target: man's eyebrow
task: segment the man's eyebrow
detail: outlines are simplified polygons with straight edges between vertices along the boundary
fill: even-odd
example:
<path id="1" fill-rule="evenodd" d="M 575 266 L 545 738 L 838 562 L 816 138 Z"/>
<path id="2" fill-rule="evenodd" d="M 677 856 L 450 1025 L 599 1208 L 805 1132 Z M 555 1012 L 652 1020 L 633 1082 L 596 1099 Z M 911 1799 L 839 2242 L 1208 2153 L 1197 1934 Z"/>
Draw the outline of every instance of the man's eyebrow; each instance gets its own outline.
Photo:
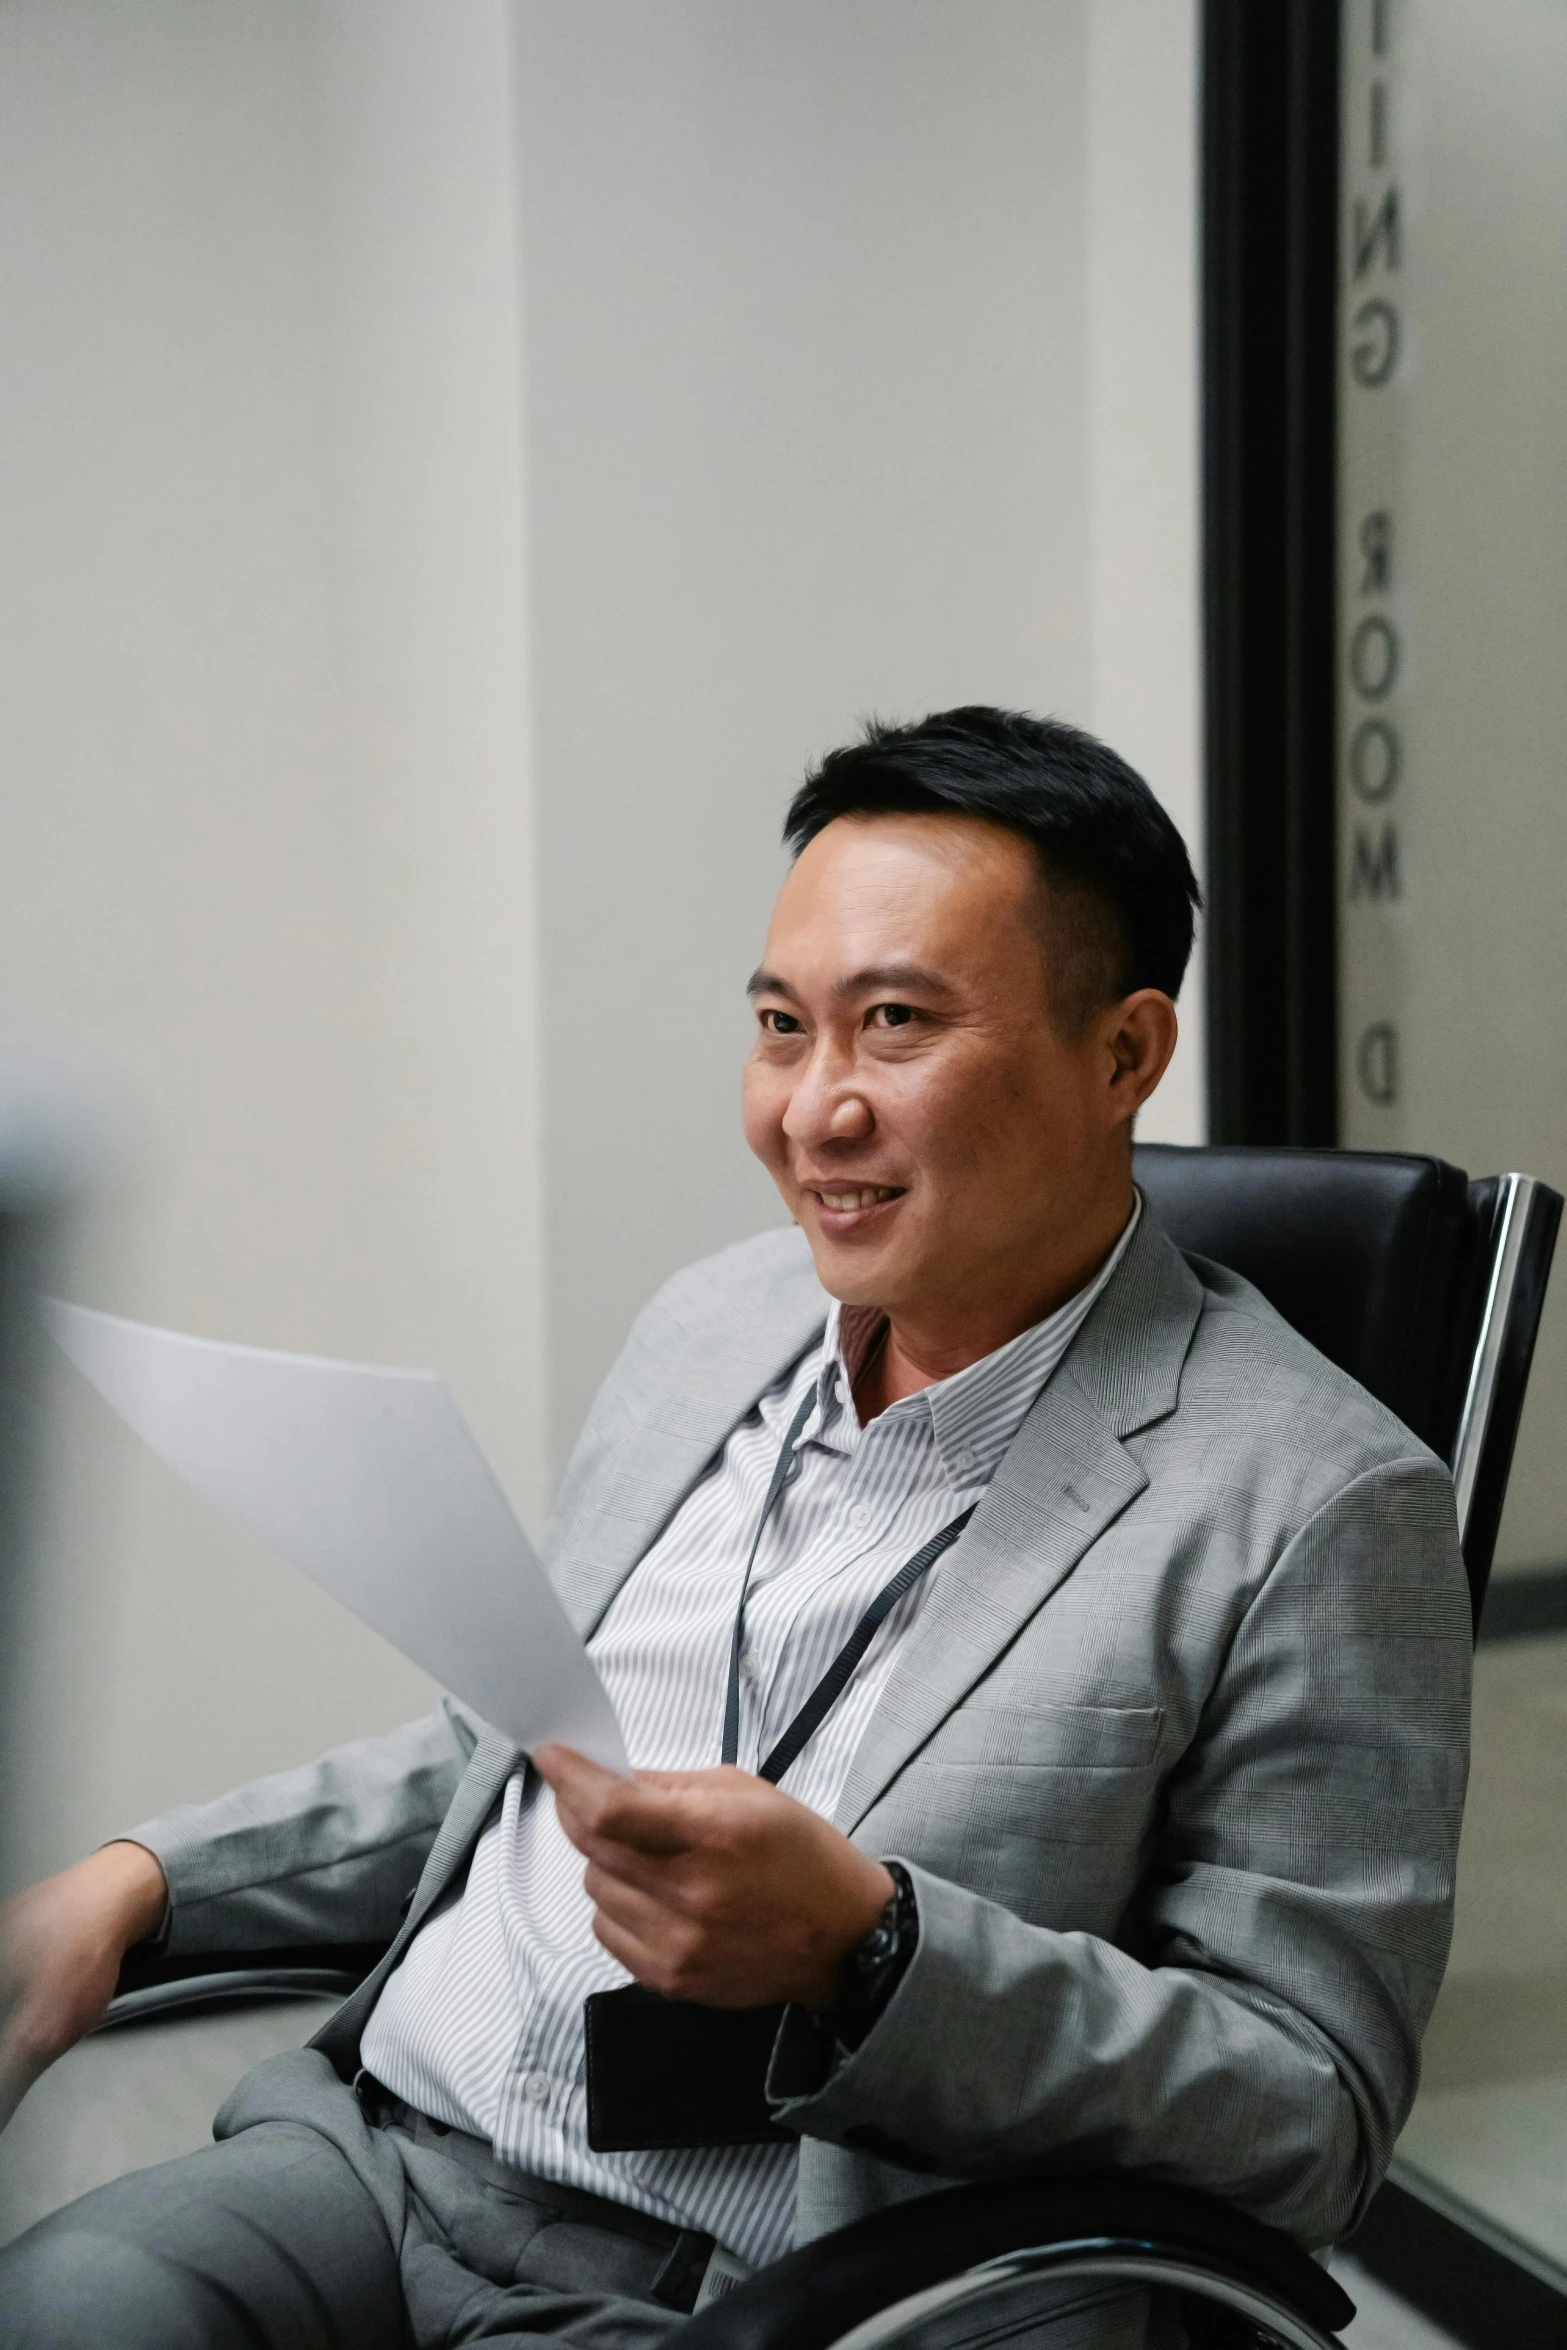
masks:
<path id="1" fill-rule="evenodd" d="M 839 997 L 848 998 L 876 992 L 908 992 L 926 995 L 949 996 L 955 992 L 950 982 L 929 968 L 909 963 L 895 963 L 863 968 L 838 984 L 834 991 Z"/>
<path id="2" fill-rule="evenodd" d="M 955 992 L 949 982 L 927 967 L 906 963 L 865 967 L 835 984 L 833 993 L 842 1000 L 877 992 L 905 992 L 933 996 L 950 996 Z M 798 992 L 778 974 L 759 967 L 747 983 L 747 995 L 778 994 L 799 1001 Z"/>

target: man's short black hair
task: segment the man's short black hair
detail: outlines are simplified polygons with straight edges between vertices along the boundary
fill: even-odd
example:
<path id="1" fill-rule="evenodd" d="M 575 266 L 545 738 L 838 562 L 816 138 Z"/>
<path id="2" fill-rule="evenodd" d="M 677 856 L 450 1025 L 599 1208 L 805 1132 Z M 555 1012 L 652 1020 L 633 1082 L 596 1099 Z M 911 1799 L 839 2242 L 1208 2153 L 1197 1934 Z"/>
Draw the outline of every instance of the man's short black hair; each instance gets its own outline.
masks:
<path id="1" fill-rule="evenodd" d="M 1092 736 L 1063 722 L 977 705 L 933 714 L 914 724 L 868 723 L 860 740 L 829 753 L 804 781 L 787 810 L 783 839 L 796 856 L 835 818 L 951 811 L 991 821 L 1030 840 L 1039 856 L 1050 910 L 1052 999 L 1063 1022 L 1075 1031 L 1105 1005 L 1146 986 L 1177 996 L 1190 955 L 1201 895 L 1180 833 L 1143 780 L 1124 760 Z"/>

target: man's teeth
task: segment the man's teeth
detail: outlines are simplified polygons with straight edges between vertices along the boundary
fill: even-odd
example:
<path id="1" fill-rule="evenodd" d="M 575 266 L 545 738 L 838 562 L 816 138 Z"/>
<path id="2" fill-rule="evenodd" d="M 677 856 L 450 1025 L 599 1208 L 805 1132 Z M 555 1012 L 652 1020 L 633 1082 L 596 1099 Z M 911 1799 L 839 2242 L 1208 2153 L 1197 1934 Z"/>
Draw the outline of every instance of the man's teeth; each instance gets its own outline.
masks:
<path id="1" fill-rule="evenodd" d="M 865 1208 L 897 1195 L 897 1187 L 863 1187 L 858 1189 L 832 1192 L 823 1191 L 820 1196 L 828 1208 L 841 1211 Z"/>

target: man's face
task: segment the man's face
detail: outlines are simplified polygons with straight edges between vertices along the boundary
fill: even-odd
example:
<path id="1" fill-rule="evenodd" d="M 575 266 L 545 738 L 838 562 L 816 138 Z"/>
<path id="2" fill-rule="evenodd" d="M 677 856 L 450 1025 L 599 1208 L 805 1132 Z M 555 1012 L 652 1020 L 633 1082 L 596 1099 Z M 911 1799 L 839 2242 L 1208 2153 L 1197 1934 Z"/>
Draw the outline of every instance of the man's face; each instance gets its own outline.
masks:
<path id="1" fill-rule="evenodd" d="M 781 888 L 753 992 L 759 1032 L 744 1075 L 745 1135 L 808 1237 L 822 1284 L 839 1300 L 920 1315 L 1037 1285 L 1043 1295 L 1057 1257 L 1070 1257 L 1075 1235 L 1111 1216 L 1110 1239 L 1130 1200 L 1125 1135 L 1134 1104 L 1118 1093 L 1114 1010 L 1074 1038 L 1063 1035 L 1051 1010 L 1047 979 L 1049 909 L 1033 850 L 1023 838 L 982 820 L 935 813 L 835 820 L 806 848 Z"/>

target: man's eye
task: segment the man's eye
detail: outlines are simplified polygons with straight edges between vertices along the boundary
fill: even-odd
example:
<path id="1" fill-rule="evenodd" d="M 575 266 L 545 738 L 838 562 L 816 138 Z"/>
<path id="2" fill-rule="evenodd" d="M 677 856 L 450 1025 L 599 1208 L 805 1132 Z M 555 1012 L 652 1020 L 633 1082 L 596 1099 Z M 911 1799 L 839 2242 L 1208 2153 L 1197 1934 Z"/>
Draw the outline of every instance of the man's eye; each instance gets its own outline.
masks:
<path id="1" fill-rule="evenodd" d="M 780 1036 L 791 1036 L 802 1033 L 802 1024 L 796 1016 L 787 1012 L 771 1009 L 761 1011 L 760 1019 L 765 1032 Z"/>
<path id="2" fill-rule="evenodd" d="M 887 1027 L 898 1028 L 910 1023 L 916 1016 L 913 1007 L 895 1003 L 876 1006 L 871 1018 L 878 1019 Z"/>

